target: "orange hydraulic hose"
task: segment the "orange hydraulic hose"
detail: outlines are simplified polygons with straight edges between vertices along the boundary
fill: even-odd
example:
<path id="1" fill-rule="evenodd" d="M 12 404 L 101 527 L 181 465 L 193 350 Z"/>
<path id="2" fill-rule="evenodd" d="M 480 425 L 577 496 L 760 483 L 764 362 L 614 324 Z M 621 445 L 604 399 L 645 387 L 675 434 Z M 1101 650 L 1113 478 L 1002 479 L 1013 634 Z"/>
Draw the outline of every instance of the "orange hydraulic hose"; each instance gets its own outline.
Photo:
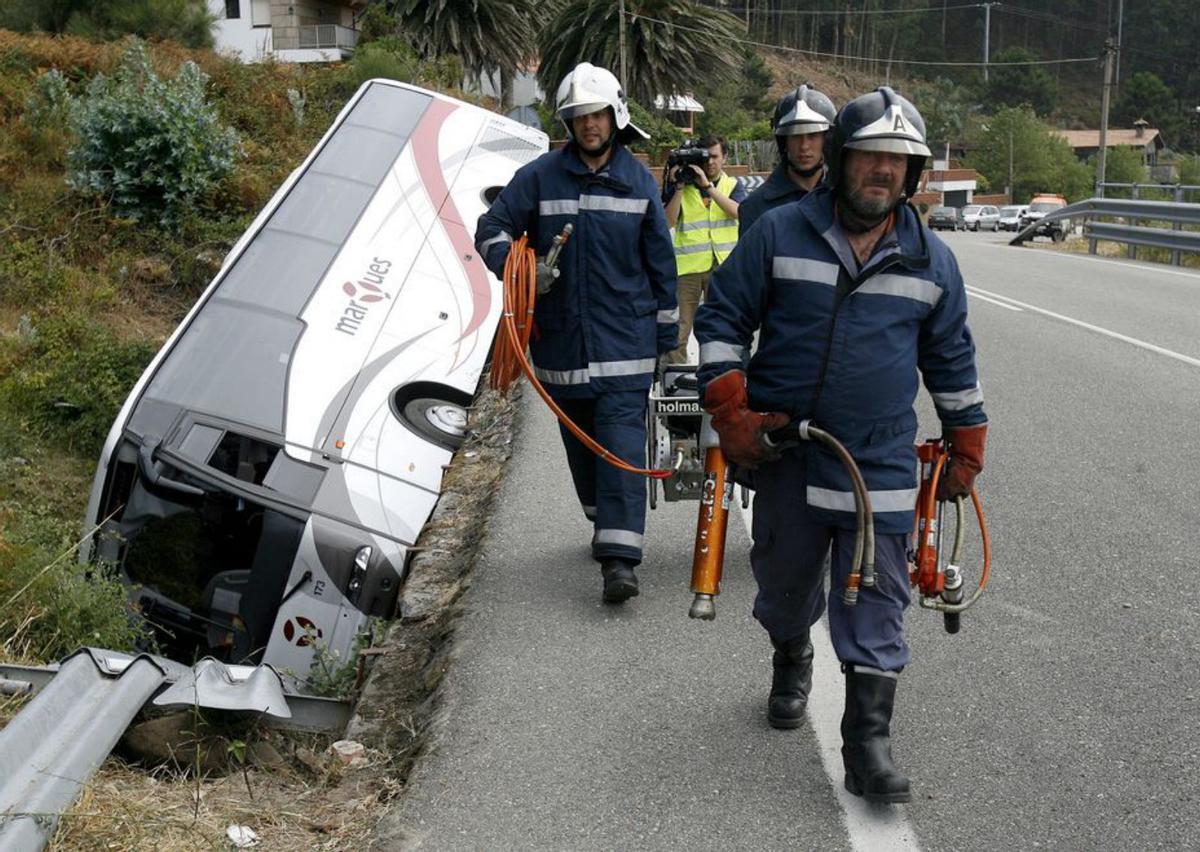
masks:
<path id="1" fill-rule="evenodd" d="M 537 261 L 534 251 L 529 247 L 527 236 L 522 236 L 514 243 L 505 264 L 503 280 L 503 313 L 501 322 L 505 333 L 497 337 L 493 352 L 491 375 L 491 387 L 505 393 L 516 380 L 520 373 L 524 374 L 561 423 L 585 446 L 607 463 L 623 471 L 658 479 L 666 479 L 673 474 L 673 470 L 639 468 L 624 461 L 603 447 L 571 420 L 553 400 L 535 375 L 526 356 L 529 341 L 532 331 L 536 292 Z"/>

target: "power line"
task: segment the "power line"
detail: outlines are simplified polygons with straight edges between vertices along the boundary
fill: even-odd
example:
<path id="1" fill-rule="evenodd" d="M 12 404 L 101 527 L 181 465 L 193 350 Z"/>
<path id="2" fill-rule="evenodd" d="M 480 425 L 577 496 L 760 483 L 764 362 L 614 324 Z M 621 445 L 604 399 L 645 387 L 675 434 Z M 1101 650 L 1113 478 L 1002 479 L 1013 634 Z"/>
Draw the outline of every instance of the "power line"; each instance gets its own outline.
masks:
<path id="1" fill-rule="evenodd" d="M 811 10 L 786 9 L 768 10 L 758 10 L 746 7 L 726 7 L 704 3 L 706 6 L 733 14 L 741 14 L 748 11 L 753 12 L 759 11 L 769 17 L 777 15 L 791 15 L 815 17 L 820 16 L 851 16 L 886 15 L 937 12 L 965 9 L 982 8 L 984 4 L 980 3 L 959 4 L 951 6 L 939 7 L 932 6 L 909 9 L 881 9 Z"/>
<path id="2" fill-rule="evenodd" d="M 818 58 L 889 64 L 936 67 L 984 67 L 983 61 L 934 61 L 848 55 L 815 51 L 739 38 L 728 38 L 727 41 Z M 993 67 L 1018 66 L 1030 66 L 1081 63 L 1097 63 L 1097 57 L 994 62 L 986 63 Z M 649 16 L 626 12 L 631 23 L 643 21 L 675 28 L 687 32 L 708 34 L 708 31 L 658 19 Z"/>

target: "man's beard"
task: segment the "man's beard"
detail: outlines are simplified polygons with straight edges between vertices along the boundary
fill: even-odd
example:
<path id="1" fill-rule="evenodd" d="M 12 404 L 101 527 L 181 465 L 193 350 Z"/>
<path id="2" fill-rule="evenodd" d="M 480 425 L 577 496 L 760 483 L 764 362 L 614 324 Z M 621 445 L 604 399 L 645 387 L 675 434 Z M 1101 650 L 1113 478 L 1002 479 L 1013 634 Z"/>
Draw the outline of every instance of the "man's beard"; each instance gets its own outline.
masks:
<path id="1" fill-rule="evenodd" d="M 614 139 L 614 134 L 610 134 L 608 138 L 603 141 L 592 148 L 588 148 L 582 141 L 576 140 L 576 143 L 581 151 L 588 156 L 593 157 L 601 157 L 608 151 L 611 146 Z"/>
<path id="2" fill-rule="evenodd" d="M 889 198 L 877 201 L 864 199 L 860 195 L 853 193 L 843 183 L 839 190 L 839 198 L 843 203 L 839 207 L 843 223 L 847 229 L 857 233 L 866 231 L 879 225 L 888 215 L 897 204 L 899 196 L 892 197 L 889 186 Z"/>

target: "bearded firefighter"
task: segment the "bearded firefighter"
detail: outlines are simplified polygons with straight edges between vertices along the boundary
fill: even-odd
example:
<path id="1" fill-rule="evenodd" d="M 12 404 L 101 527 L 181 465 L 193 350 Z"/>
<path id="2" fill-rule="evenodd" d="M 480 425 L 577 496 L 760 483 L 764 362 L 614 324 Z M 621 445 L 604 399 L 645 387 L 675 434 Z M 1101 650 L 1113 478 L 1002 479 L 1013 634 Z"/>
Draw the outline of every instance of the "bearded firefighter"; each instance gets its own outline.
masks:
<path id="1" fill-rule="evenodd" d="M 845 708 L 841 726 L 846 790 L 874 802 L 909 802 L 910 782 L 892 760 L 889 727 L 898 680 L 910 657 L 902 620 L 910 598 L 906 553 L 917 493 L 914 402 L 920 376 L 933 399 L 951 455 L 938 495 L 944 500 L 969 493 L 983 463 L 986 423 L 963 282 L 951 250 L 924 227 L 906 200 L 914 194 L 928 151 L 923 120 L 912 104 L 883 86 L 846 104 L 833 122 L 825 152 L 828 186 L 764 214 L 714 277 L 710 297 L 696 317 L 702 395 L 726 458 L 751 474 L 755 490 L 751 561 L 758 588 L 753 612 L 775 646 L 767 719 L 778 729 L 801 725 L 811 683 L 813 651 L 809 633 L 826 608 L 822 577 L 825 555 L 832 547 L 828 614 L 832 643 L 845 675 Z M 874 511 L 876 584 L 861 590 L 856 606 L 841 600 L 853 557 L 855 502 L 847 469 L 824 445 L 806 442 L 776 454 L 762 440 L 764 434 L 805 418 L 837 437 L 853 455 L 865 480 Z M 756 332 L 759 343 L 746 369 L 742 368 Z"/>
<path id="2" fill-rule="evenodd" d="M 673 246 L 653 176 L 624 146 L 648 136 L 631 122 L 624 92 L 612 72 L 583 62 L 566 76 L 556 92 L 556 114 L 566 128 L 568 144 L 519 169 L 477 225 L 476 246 L 488 267 L 500 277 L 514 239 L 526 234 L 538 256 L 535 327 L 530 346 L 535 375 L 567 416 L 622 460 L 642 467 L 645 457 L 647 400 L 658 357 L 676 348 L 679 318 Z M 604 601 L 618 604 L 639 593 L 635 568 L 642 560 L 646 496 L 645 479 L 601 461 L 564 427 L 560 429 L 570 471 L 584 516 L 593 523 L 592 555 L 601 565 Z M 553 269 L 543 258 L 568 224 L 574 228 Z"/>

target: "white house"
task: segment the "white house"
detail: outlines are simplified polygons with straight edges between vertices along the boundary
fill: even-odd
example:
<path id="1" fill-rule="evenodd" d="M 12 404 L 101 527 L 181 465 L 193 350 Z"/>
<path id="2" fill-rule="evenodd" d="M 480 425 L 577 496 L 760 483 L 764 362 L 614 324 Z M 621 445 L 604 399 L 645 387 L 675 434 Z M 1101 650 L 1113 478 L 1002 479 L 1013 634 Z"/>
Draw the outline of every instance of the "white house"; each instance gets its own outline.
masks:
<path id="1" fill-rule="evenodd" d="M 354 19 L 368 4 L 368 0 L 208 0 L 209 9 L 217 18 L 213 31 L 217 51 L 237 56 L 247 62 L 259 61 L 269 56 L 281 61 L 296 62 L 337 62 L 351 57 L 358 38 Z"/>

